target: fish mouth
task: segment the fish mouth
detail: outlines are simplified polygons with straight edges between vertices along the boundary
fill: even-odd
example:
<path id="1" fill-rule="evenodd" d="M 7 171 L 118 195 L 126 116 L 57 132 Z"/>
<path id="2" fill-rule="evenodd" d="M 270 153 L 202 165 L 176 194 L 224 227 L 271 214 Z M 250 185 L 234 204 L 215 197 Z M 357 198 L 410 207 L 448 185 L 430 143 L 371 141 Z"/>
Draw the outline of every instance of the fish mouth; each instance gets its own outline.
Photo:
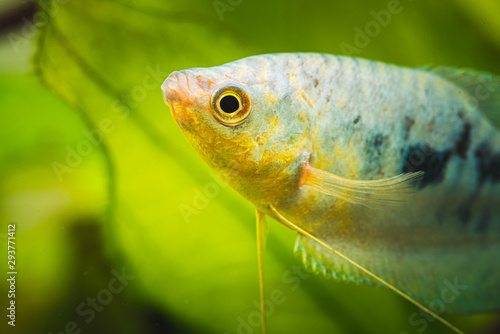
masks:
<path id="1" fill-rule="evenodd" d="M 164 101 L 167 106 L 169 106 L 172 116 L 177 123 L 179 123 L 179 114 L 177 110 L 176 105 L 178 108 L 182 101 L 185 101 L 187 93 L 181 88 L 182 85 L 187 83 L 187 79 L 185 75 L 181 72 L 175 71 L 168 76 L 161 86 L 162 92 L 163 90 Z"/>
<path id="2" fill-rule="evenodd" d="M 189 89 L 189 84 L 187 74 L 182 71 L 175 71 L 170 74 L 161 86 L 163 93 L 163 98 L 167 106 L 169 106 L 172 116 L 178 125 L 180 125 L 180 118 L 188 116 L 185 114 L 186 106 L 194 103 L 194 98 Z"/>
<path id="3" fill-rule="evenodd" d="M 185 75 L 182 75 L 182 72 L 175 71 L 170 74 L 161 86 L 161 88 L 164 94 L 165 103 L 168 104 L 169 100 L 171 102 L 181 99 L 182 95 L 181 86 L 181 81 L 186 81 Z M 180 79 L 182 76 L 185 80 Z"/>

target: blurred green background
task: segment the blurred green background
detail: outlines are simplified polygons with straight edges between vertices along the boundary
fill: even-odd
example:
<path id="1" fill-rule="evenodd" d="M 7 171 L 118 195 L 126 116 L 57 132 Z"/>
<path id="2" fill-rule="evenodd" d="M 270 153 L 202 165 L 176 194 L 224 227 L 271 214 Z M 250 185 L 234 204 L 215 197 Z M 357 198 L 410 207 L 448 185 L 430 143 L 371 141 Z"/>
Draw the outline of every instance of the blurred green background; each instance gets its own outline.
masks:
<path id="1" fill-rule="evenodd" d="M 0 245 L 4 280 L 0 280 L 1 333 L 259 333 L 257 267 L 254 214 L 251 205 L 217 179 L 188 145 L 163 102 L 160 85 L 170 72 L 191 67 L 212 66 L 256 54 L 278 52 L 317 52 L 357 56 L 407 66 L 421 66 L 431 64 L 468 67 L 500 74 L 500 3 L 495 0 L 310 1 L 192 0 L 77 0 L 29 1 L 5 0 L 0 2 Z M 272 221 L 265 256 L 265 284 L 268 295 L 281 295 L 268 318 L 269 333 L 445 333 L 447 329 L 389 291 L 336 282 L 306 272 L 293 252 L 295 233 Z M 7 224 L 16 223 L 16 327 L 7 326 Z M 469 333 L 499 333 L 499 315 L 481 315 L 469 317 L 447 316 L 452 323 Z"/>

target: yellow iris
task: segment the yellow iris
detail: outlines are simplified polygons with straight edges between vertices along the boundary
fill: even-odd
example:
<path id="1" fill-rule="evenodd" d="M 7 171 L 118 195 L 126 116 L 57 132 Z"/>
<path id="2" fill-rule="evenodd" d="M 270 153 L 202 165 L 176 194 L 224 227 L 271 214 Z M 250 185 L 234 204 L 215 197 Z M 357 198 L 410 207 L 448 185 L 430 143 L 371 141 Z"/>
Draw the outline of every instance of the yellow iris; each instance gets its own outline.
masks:
<path id="1" fill-rule="evenodd" d="M 250 114 L 251 104 L 250 98 L 242 86 L 235 83 L 225 83 L 216 88 L 211 97 L 211 111 L 213 116 L 217 121 L 226 126 L 236 126 L 242 124 Z"/>

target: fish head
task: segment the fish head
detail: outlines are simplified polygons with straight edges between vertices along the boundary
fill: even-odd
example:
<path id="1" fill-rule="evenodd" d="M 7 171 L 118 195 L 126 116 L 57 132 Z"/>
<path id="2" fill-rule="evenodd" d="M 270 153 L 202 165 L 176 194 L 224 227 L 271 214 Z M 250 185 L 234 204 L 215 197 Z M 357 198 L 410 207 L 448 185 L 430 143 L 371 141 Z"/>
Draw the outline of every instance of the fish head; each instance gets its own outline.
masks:
<path id="1" fill-rule="evenodd" d="M 196 68 L 173 72 L 162 85 L 165 102 L 170 108 L 173 117 L 187 139 L 200 156 L 228 183 L 240 192 L 257 191 L 256 186 L 264 192 L 263 184 L 271 181 L 275 184 L 280 177 L 279 173 L 285 173 L 282 178 L 290 179 L 288 169 L 293 168 L 304 151 L 308 126 L 306 106 L 297 99 L 298 92 L 292 88 L 290 76 L 258 57 L 251 57 L 224 65 L 210 68 Z M 259 185 L 254 184 L 256 179 L 260 180 Z"/>

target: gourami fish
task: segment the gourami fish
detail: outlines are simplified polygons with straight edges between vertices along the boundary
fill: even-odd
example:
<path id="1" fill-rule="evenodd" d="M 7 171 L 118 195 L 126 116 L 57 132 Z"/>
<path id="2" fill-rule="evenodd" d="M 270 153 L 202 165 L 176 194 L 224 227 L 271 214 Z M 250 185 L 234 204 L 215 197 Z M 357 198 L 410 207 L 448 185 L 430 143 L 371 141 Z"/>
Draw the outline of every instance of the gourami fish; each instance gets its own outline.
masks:
<path id="1" fill-rule="evenodd" d="M 460 331 L 436 314 L 441 312 L 464 314 L 500 311 L 500 110 L 500 78 L 485 73 L 444 67 L 411 69 L 361 59 L 318 54 L 274 54 L 249 57 L 213 68 L 195 68 L 172 73 L 162 85 L 165 101 L 188 141 L 221 178 L 253 204 L 257 211 L 257 221 L 261 298 L 264 293 L 262 285 L 262 244 L 266 215 L 299 232 L 296 245 L 304 260 L 314 271 L 343 280 L 388 287 L 439 319 L 454 330 Z"/>

